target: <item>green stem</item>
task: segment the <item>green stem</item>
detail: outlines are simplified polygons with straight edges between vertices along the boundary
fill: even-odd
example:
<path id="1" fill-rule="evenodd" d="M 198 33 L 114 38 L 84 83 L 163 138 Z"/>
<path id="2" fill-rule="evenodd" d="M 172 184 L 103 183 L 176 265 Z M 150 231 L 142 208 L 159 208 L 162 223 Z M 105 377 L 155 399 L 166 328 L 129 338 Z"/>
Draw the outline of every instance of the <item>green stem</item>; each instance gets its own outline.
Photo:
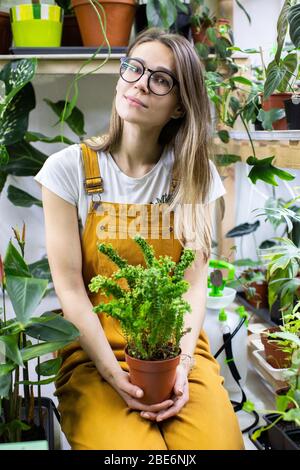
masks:
<path id="1" fill-rule="evenodd" d="M 6 311 L 5 294 L 5 289 L 3 283 L 2 285 L 2 296 L 3 312 L 3 320 L 5 326 L 6 324 Z"/>
<path id="2" fill-rule="evenodd" d="M 253 158 L 254 156 L 256 159 L 256 154 L 252 138 L 247 125 L 241 113 L 240 116 L 242 122 L 244 126 L 250 142 L 253 154 Z"/>
<path id="3" fill-rule="evenodd" d="M 38 421 L 38 426 L 42 426 L 42 421 L 43 419 L 42 414 L 41 397 L 41 386 L 40 384 L 36 387 L 38 387 L 38 417 L 39 423 Z M 39 355 L 37 359 L 38 367 L 38 371 L 40 370 L 40 357 Z M 38 372 L 38 381 L 40 381 L 40 373 Z"/>
<path id="4" fill-rule="evenodd" d="M 23 386 L 24 394 L 24 401 L 25 411 L 27 419 L 28 420 L 29 413 L 30 397 L 29 389 L 29 385 L 24 384 Z M 29 381 L 29 375 L 28 362 L 24 362 L 23 375 L 23 380 L 28 381 Z M 23 332 L 21 333 L 22 337 L 22 343 L 24 349 L 26 346 L 26 334 Z"/>

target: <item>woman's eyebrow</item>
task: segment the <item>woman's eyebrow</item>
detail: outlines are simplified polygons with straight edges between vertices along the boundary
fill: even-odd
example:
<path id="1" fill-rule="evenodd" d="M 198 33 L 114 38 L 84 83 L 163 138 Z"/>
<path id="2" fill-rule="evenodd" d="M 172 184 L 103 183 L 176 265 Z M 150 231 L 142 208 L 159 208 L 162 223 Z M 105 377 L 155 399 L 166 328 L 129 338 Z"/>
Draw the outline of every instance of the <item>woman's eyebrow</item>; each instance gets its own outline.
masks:
<path id="1" fill-rule="evenodd" d="M 153 70 L 158 71 L 164 71 L 169 73 L 173 75 L 174 75 L 174 72 L 171 70 L 163 66 L 157 66 L 156 69 Z M 137 59 L 145 65 L 145 61 L 141 58 L 137 57 L 130 57 L 136 59 Z"/>

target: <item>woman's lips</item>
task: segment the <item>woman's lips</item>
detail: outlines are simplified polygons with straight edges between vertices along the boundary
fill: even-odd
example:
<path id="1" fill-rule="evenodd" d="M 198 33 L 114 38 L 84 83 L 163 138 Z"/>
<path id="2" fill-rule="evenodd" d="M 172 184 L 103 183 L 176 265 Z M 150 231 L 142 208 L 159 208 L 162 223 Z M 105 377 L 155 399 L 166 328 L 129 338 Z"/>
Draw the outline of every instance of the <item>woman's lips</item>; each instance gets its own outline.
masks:
<path id="1" fill-rule="evenodd" d="M 125 97 L 130 104 L 131 105 L 135 107 L 145 107 L 146 109 L 146 105 L 136 98 L 127 96 L 125 96 Z"/>

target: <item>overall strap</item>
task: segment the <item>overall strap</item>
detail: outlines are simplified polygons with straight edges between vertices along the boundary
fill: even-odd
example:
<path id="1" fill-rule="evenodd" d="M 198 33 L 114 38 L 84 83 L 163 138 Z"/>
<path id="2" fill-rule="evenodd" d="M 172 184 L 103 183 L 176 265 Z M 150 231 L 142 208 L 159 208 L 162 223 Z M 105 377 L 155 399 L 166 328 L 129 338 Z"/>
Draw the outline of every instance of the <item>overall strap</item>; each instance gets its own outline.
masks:
<path id="1" fill-rule="evenodd" d="M 84 187 L 87 194 L 90 195 L 97 193 L 103 193 L 103 181 L 100 174 L 100 170 L 98 160 L 98 156 L 97 152 L 86 145 L 85 143 L 80 144 L 82 153 L 84 168 L 85 177 L 84 182 Z"/>

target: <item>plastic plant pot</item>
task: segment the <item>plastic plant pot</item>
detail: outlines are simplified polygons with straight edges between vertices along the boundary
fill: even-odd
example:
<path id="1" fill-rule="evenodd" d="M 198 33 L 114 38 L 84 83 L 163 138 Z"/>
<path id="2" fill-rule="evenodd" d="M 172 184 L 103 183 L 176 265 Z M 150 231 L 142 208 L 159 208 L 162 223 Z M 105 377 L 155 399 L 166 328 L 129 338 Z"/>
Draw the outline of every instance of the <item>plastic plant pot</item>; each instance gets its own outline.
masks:
<path id="1" fill-rule="evenodd" d="M 10 14 L 14 45 L 16 47 L 60 47 L 62 34 L 63 18 L 63 10 L 59 7 L 55 5 L 41 4 L 27 4 L 14 6 L 10 10 Z"/>

